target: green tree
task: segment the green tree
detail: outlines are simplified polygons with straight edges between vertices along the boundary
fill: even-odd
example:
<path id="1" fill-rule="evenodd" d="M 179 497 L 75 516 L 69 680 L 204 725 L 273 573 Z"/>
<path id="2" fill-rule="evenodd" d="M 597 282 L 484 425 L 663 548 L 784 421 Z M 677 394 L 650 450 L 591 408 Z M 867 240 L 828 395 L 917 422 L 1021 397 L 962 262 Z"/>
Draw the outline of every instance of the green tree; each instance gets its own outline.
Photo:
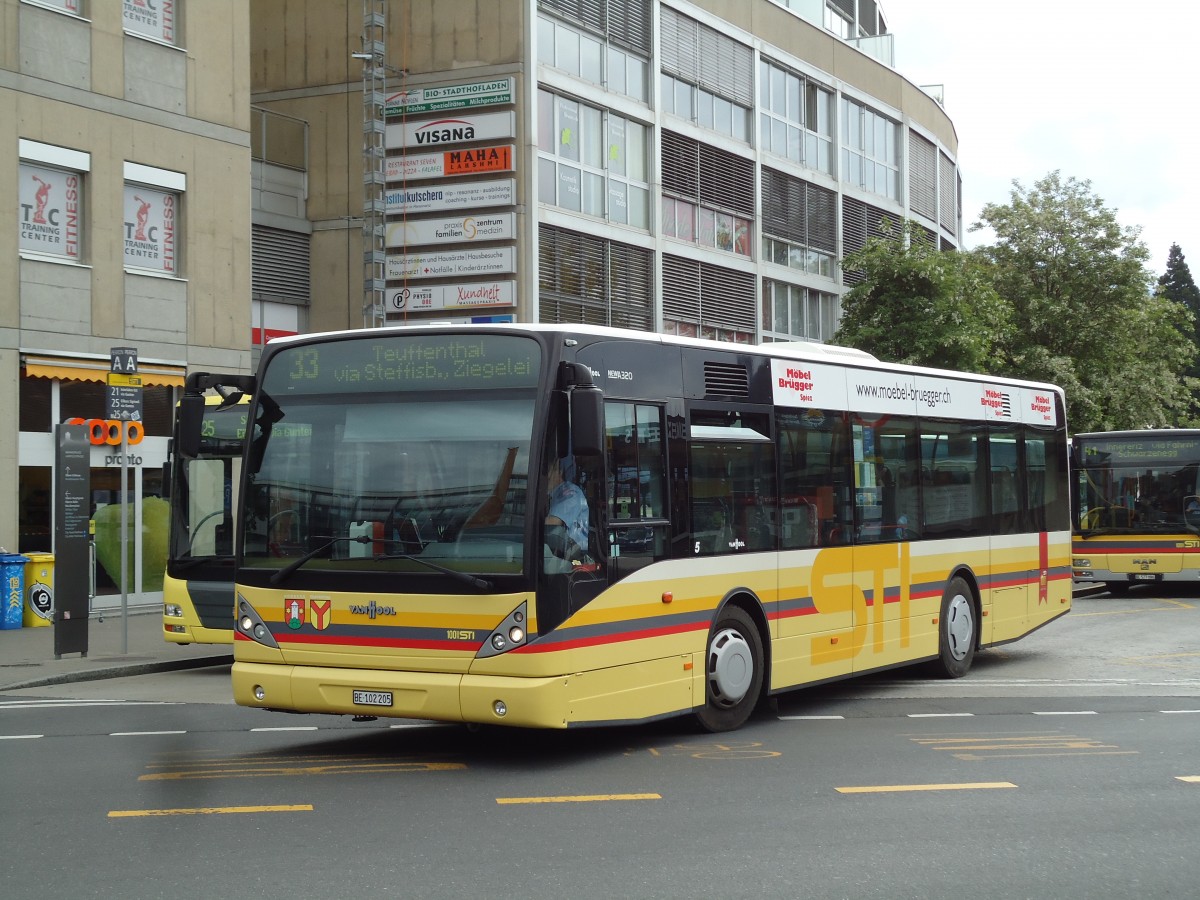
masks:
<path id="1" fill-rule="evenodd" d="M 1190 312 L 1192 318 L 1191 325 L 1184 333 L 1194 343 L 1200 346 L 1200 326 L 1196 323 L 1200 315 L 1200 289 L 1196 286 L 1182 252 L 1178 244 L 1173 244 L 1169 251 L 1166 270 L 1158 281 L 1158 293 L 1168 299 L 1180 304 Z M 1192 378 L 1200 377 L 1200 359 L 1193 358 L 1185 373 Z"/>
<path id="2" fill-rule="evenodd" d="M 1200 289 L 1196 286 L 1179 244 L 1172 244 L 1169 250 L 1166 272 L 1157 280 L 1162 294 L 1168 298 L 1184 305 L 1190 310 L 1194 317 L 1200 317 Z"/>
<path id="3" fill-rule="evenodd" d="M 1011 323 L 1001 349 L 1005 361 L 1000 374 L 1054 382 L 1066 389 L 1069 421 L 1073 431 L 1187 424 L 1192 410 L 1191 386 L 1183 373 L 1197 351 L 1185 334 L 1189 323 L 1186 309 L 1151 292 L 1152 276 L 1146 266 L 1149 254 L 1137 229 L 1120 227 L 1115 215 L 1091 189 L 1091 182 L 1065 178 L 1056 170 L 1026 189 L 1014 180 L 1009 205 L 986 204 L 972 230 L 988 227 L 996 234 L 996 243 L 974 251 L 989 266 L 995 288 L 1011 307 Z"/>
<path id="4" fill-rule="evenodd" d="M 964 371 L 992 371 L 1002 362 L 997 352 L 1008 326 L 1008 308 L 993 289 L 988 273 L 970 254 L 938 251 L 920 229 L 905 221 L 900 234 L 872 239 L 863 250 L 847 254 L 842 263 L 844 270 L 862 273 L 862 279 L 843 296 L 841 323 L 832 342 L 845 346 L 852 346 L 889 361 Z"/>

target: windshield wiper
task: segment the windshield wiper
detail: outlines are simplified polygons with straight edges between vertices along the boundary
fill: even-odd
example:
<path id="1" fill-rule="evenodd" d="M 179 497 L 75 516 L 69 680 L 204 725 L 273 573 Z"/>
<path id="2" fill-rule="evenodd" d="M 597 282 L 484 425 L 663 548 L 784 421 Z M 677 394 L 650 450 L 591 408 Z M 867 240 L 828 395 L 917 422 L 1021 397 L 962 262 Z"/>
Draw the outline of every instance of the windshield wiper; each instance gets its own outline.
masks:
<path id="1" fill-rule="evenodd" d="M 279 584 L 304 565 L 338 543 L 343 542 L 354 542 L 362 544 L 376 543 L 379 539 L 365 534 L 352 537 L 328 537 L 325 542 L 272 574 L 269 580 L 271 584 Z M 480 591 L 491 591 L 495 586 L 489 581 L 463 572 L 450 569 L 409 554 L 397 553 L 393 554 L 380 554 L 373 557 L 377 561 L 391 559 L 403 559 L 416 562 L 438 572 L 449 576 Z"/>
<path id="2" fill-rule="evenodd" d="M 232 563 L 234 557 L 229 554 L 211 554 L 213 555 L 194 556 L 184 559 L 179 559 L 172 561 L 171 567 L 174 572 L 180 572 L 189 570 L 203 564 L 218 564 L 221 562 Z"/>
<path id="3" fill-rule="evenodd" d="M 388 554 L 380 554 L 374 557 L 376 561 L 395 559 L 402 559 L 418 563 L 427 567 L 432 570 L 448 575 L 461 582 L 482 591 L 490 591 L 494 589 L 493 583 L 485 579 L 479 578 L 468 573 L 447 568 L 410 554 L 402 553 L 390 553 Z"/>
<path id="4" fill-rule="evenodd" d="M 375 539 L 366 534 L 352 537 L 340 536 L 336 537 L 320 536 L 328 539 L 322 544 L 273 573 L 269 580 L 271 584 L 278 584 L 287 578 L 299 568 L 336 544 L 342 542 L 355 542 L 363 544 L 372 543 Z"/>

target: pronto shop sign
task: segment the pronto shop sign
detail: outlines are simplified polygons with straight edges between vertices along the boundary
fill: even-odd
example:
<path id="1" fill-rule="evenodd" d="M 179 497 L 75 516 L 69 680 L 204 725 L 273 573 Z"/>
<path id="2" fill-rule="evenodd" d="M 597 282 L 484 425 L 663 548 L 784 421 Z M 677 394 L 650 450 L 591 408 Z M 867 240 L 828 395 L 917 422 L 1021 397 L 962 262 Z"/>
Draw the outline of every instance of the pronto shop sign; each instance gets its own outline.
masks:
<path id="1" fill-rule="evenodd" d="M 390 248 L 438 244 L 471 243 L 510 239 L 514 237 L 514 214 L 509 211 L 487 214 L 415 220 L 388 223 L 386 231 L 386 246 Z"/>
<path id="2" fill-rule="evenodd" d="M 515 305 L 515 283 L 511 281 L 488 281 L 484 282 L 417 287 L 389 288 L 387 292 L 386 306 L 389 314 L 399 313 L 461 309 L 491 306 L 511 307 Z"/>
<path id="3" fill-rule="evenodd" d="M 475 115 L 449 116 L 418 122 L 408 122 L 386 126 L 385 140 L 387 148 L 434 147 L 440 145 L 456 145 L 478 141 L 511 138 L 515 136 L 515 114 L 511 110 Z"/>
<path id="4" fill-rule="evenodd" d="M 495 80 L 452 85 L 418 88 L 397 93 L 386 98 L 384 116 L 409 115 L 514 103 L 513 78 L 503 78 Z"/>
<path id="5" fill-rule="evenodd" d="M 941 416 L 979 421 L 1004 421 L 1053 426 L 1058 424 L 1053 392 L 1048 390 L 883 371 L 844 368 L 807 362 L 774 359 L 771 364 L 774 403 L 784 406 L 845 410 L 873 414 Z"/>
<path id="6" fill-rule="evenodd" d="M 441 153 L 409 155 L 389 157 L 385 160 L 385 177 L 387 182 L 439 178 L 489 173 L 514 172 L 514 144 L 445 151 Z"/>

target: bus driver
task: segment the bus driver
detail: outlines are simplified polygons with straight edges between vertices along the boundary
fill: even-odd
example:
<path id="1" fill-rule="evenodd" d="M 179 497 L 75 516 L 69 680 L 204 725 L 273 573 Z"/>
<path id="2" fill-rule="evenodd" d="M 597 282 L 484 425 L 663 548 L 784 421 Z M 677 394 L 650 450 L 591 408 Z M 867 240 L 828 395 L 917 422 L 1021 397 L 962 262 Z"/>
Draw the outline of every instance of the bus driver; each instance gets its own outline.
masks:
<path id="1" fill-rule="evenodd" d="M 582 489 L 571 480 L 575 469 L 573 456 L 561 458 L 551 458 L 547 466 L 547 479 L 549 499 L 549 508 L 546 520 L 547 527 L 546 532 L 546 541 L 556 555 L 568 560 L 581 558 L 587 553 L 588 541 L 588 505 Z"/>

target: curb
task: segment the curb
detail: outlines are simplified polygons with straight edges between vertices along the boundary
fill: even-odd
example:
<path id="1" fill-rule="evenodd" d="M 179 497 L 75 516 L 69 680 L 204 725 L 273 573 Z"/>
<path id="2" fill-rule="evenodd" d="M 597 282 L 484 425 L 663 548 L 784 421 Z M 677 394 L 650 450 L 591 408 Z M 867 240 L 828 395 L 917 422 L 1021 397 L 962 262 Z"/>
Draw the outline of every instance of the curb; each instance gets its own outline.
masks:
<path id="1" fill-rule="evenodd" d="M 36 678 L 30 680 L 0 685 L 0 691 L 15 690 L 108 679 L 230 664 L 234 661 L 231 654 L 213 657 L 199 657 L 179 660 L 112 666 L 101 668 L 63 673 Z"/>

